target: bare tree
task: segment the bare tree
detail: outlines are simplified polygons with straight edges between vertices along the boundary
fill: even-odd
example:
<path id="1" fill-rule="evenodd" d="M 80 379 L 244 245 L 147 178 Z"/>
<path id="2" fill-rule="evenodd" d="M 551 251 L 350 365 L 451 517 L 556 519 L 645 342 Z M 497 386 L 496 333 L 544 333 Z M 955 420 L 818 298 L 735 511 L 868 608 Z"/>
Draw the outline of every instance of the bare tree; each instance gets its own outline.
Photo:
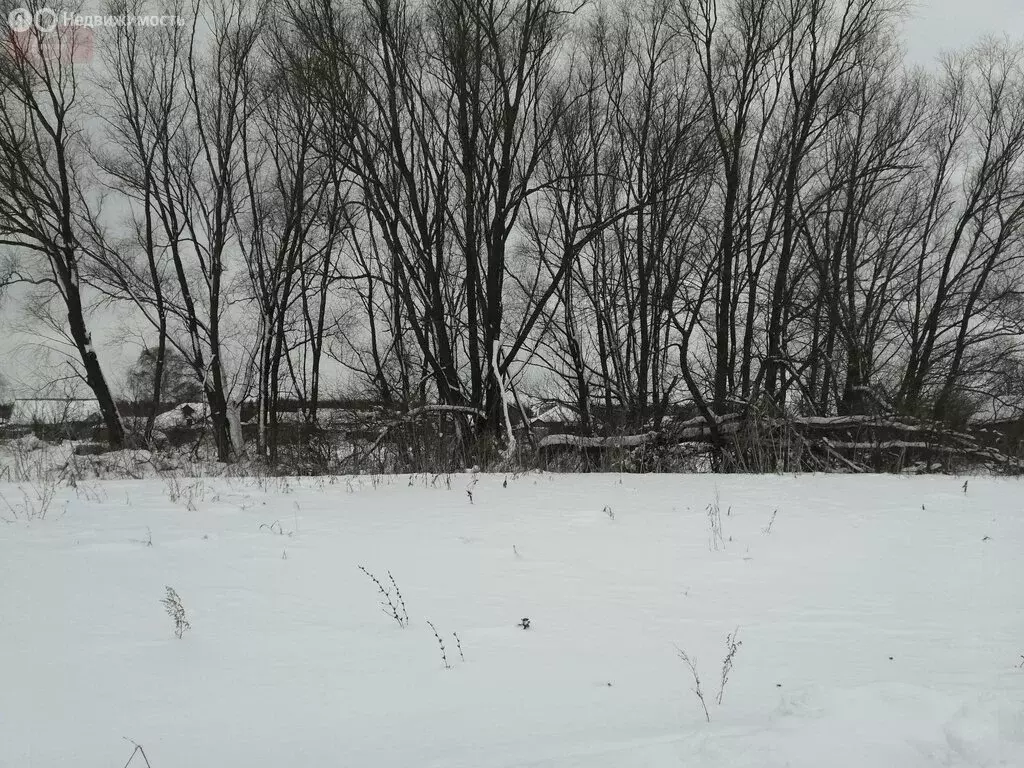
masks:
<path id="1" fill-rule="evenodd" d="M 549 334 L 544 344 L 558 361 L 551 367 L 567 369 L 576 407 L 589 426 L 591 380 L 602 395 L 606 412 L 621 407 L 634 425 L 662 416 L 680 376 L 671 374 L 668 358 L 677 299 L 696 262 L 703 233 L 702 216 L 712 180 L 704 91 L 695 77 L 682 35 L 670 23 L 672 4 L 657 1 L 598 14 L 584 30 L 578 64 L 581 96 L 566 118 L 551 156 L 562 163 L 548 173 L 552 181 L 542 196 L 559 225 L 557 234 L 542 225 L 541 210 L 534 211 L 534 238 L 542 254 L 547 240 L 574 243 L 580 231 L 588 233 L 583 247 L 574 250 L 557 292 L 558 303 L 547 311 Z"/>
<path id="2" fill-rule="evenodd" d="M 229 420 L 230 371 L 223 323 L 241 284 L 224 281 L 230 260 L 238 253 L 236 218 L 245 203 L 243 148 L 246 128 L 257 106 L 255 79 L 259 35 L 265 20 L 266 6 L 239 0 L 192 5 L 192 25 L 181 29 L 172 25 L 159 31 L 126 28 L 117 35 L 109 64 L 115 84 L 108 134 L 124 155 L 109 154 L 102 166 L 134 204 L 135 242 L 127 246 L 102 248 L 97 237 L 96 283 L 111 294 L 130 298 L 152 324 L 189 361 L 203 385 L 210 411 L 218 457 L 226 462 L 243 449 L 232 436 Z"/>
<path id="3" fill-rule="evenodd" d="M 103 47 L 105 69 L 99 85 L 114 98 L 100 104 L 95 114 L 105 127 L 106 141 L 94 147 L 94 156 L 105 177 L 127 200 L 132 213 L 129 235 L 117 242 L 108 234 L 97 233 L 95 253 L 89 269 L 89 281 L 108 295 L 134 302 L 157 331 L 157 342 L 152 349 L 153 365 L 149 409 L 144 429 L 144 439 L 149 443 L 162 400 L 165 362 L 168 352 L 169 319 L 173 308 L 164 292 L 170 279 L 170 254 L 179 248 L 181 228 L 175 220 L 169 188 L 169 165 L 165 160 L 171 138 L 179 133 L 183 118 L 178 80 L 184 73 L 179 53 L 185 43 L 184 30 L 176 26 L 150 30 L 127 24 L 114 29 L 111 44 Z M 108 9 L 112 15 L 139 15 L 145 10 L 144 0 L 114 0 Z M 173 8 L 181 14 L 184 8 L 180 3 Z"/>
<path id="4" fill-rule="evenodd" d="M 998 298 L 1007 296 L 1001 289 L 991 294 L 988 287 L 1007 286 L 1021 276 L 1021 229 L 1024 198 L 1021 176 L 1024 159 L 1024 115 L 1022 53 L 1018 46 L 991 42 L 945 60 L 937 95 L 928 151 L 929 193 L 914 274 L 914 292 L 907 327 L 909 355 L 897 398 L 909 410 L 919 410 L 925 397 L 933 398 L 932 414 L 942 419 L 967 371 L 964 366 L 973 348 L 1015 332 L 999 321 Z"/>
<path id="5" fill-rule="evenodd" d="M 711 131 L 718 151 L 721 179 L 721 227 L 715 252 L 716 276 L 713 346 L 714 357 L 713 388 L 710 404 L 715 413 L 722 414 L 736 388 L 733 350 L 739 292 L 736 274 L 743 249 L 759 239 L 751 226 L 756 215 L 757 170 L 779 102 L 784 63 L 781 47 L 786 31 L 780 5 L 773 0 L 682 0 L 681 21 L 696 55 L 709 104 Z M 747 277 L 751 294 L 757 291 L 756 282 L 762 269 L 753 248 L 747 247 Z M 748 299 L 747 333 L 743 345 L 745 354 L 750 354 L 753 341 L 752 326 L 756 300 L 752 294 Z M 750 397 L 750 370 L 744 358 L 743 397 Z M 759 233 L 765 243 L 771 238 L 772 220 L 766 230 Z M 691 385 L 691 397 L 703 400 Z"/>
<path id="6" fill-rule="evenodd" d="M 99 403 L 110 445 L 117 448 L 124 444 L 124 430 L 109 385 L 97 355 L 86 319 L 86 302 L 83 297 L 82 266 L 88 256 L 84 234 L 95 229 L 86 183 L 88 153 L 82 131 L 83 91 L 74 65 L 81 41 L 73 27 L 58 26 L 47 32 L 34 25 L 24 31 L 11 31 L 4 16 L 4 31 L 9 43 L 0 54 L 0 151 L 5 159 L 0 168 L 0 243 L 42 260 L 42 273 L 35 276 L 51 286 L 65 311 L 67 332 L 80 359 L 86 382 Z M 39 4 L 28 3 L 30 13 L 40 9 Z"/>
<path id="7" fill-rule="evenodd" d="M 238 214 L 241 247 L 247 266 L 261 322 L 257 367 L 259 448 L 272 462 L 277 460 L 278 407 L 285 365 L 292 378 L 292 391 L 305 402 L 305 392 L 295 373 L 294 355 L 311 343 L 313 347 L 313 407 L 306 410 L 314 423 L 328 286 L 346 225 L 347 188 L 338 171 L 342 162 L 320 150 L 318 136 L 322 130 L 312 93 L 308 89 L 311 62 L 294 36 L 280 25 L 267 34 L 267 56 L 257 90 L 256 107 L 251 123 L 242 124 L 240 142 L 249 210 Z"/>
<path id="8" fill-rule="evenodd" d="M 401 349 L 409 338 L 441 403 L 475 407 L 487 414 L 483 424 L 499 429 L 502 394 L 500 383 L 527 340 L 535 318 L 503 342 L 509 251 L 527 200 L 537 192 L 537 171 L 553 138 L 567 78 L 559 74 L 567 14 L 551 0 L 519 0 L 507 3 L 471 3 L 460 0 L 438 0 L 419 7 L 409 3 L 366 0 L 349 12 L 322 1 L 294 8 L 294 21 L 307 45 L 331 65 L 319 93 L 323 110 L 338 126 L 327 133 L 343 143 L 368 223 L 362 229 L 364 237 L 382 242 L 384 254 L 367 238 L 359 241 L 363 303 L 369 308 L 385 300 L 390 307 L 371 318 L 372 369 L 383 370 L 384 358 L 399 359 L 402 381 L 409 379 L 406 363 L 414 357 Z M 386 318 L 390 339 L 382 346 L 377 319 Z"/>
<path id="9" fill-rule="evenodd" d="M 877 372 L 889 368 L 902 347 L 896 321 L 910 295 L 914 251 L 923 211 L 922 188 L 923 125 L 928 121 L 928 93 L 921 77 L 901 74 L 893 52 L 882 48 L 859 64 L 848 90 L 848 101 L 824 140 L 820 157 L 825 169 L 816 185 L 805 188 L 799 196 L 800 226 L 815 277 L 807 281 L 814 306 L 808 317 L 805 386 L 808 409 L 819 415 L 864 413 L 877 408 L 874 380 Z"/>

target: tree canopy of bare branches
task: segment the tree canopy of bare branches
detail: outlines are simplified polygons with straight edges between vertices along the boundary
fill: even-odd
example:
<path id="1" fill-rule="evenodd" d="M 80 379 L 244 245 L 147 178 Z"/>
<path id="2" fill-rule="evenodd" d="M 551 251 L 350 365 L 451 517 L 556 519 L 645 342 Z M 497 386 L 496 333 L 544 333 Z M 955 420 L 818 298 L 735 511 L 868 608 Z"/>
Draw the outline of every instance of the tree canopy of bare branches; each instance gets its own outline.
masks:
<path id="1" fill-rule="evenodd" d="M 579 5 L 561 0 L 177 0 L 171 10 L 189 23 L 156 28 L 116 27 L 96 42 L 97 71 L 87 80 L 57 33 L 12 34 L 0 71 L 0 243 L 19 259 L 19 275 L 47 285 L 115 445 L 125 436 L 88 328 L 89 296 L 130 306 L 152 335 L 150 438 L 169 351 L 185 360 L 209 404 L 219 457 L 227 461 L 246 452 L 230 423 L 243 397 L 256 400 L 258 455 L 276 462 L 282 401 L 297 402 L 307 429 L 317 428 L 327 364 L 373 399 L 409 410 L 428 404 L 452 407 L 465 439 L 511 433 L 506 411 L 525 387 L 572 406 L 584 432 L 617 425 L 644 429 L 686 405 L 713 426 L 727 414 L 754 410 L 805 416 L 858 415 L 884 410 L 957 423 L 991 402 L 1012 403 L 1022 361 L 1021 282 L 1024 277 L 1024 49 L 1012 40 L 985 40 L 944 56 L 930 72 L 905 65 L 899 36 L 906 7 L 897 0 L 648 0 Z M 146 0 L 111 0 L 110 14 L 142 14 Z"/>

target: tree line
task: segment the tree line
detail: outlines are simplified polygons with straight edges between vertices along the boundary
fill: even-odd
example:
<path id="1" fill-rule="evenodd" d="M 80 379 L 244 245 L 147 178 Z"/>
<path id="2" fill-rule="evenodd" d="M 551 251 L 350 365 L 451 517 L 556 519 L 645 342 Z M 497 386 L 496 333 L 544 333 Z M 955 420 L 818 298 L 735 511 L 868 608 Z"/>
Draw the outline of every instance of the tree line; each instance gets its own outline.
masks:
<path id="1" fill-rule="evenodd" d="M 499 435 L 525 376 L 538 375 L 592 427 L 595 408 L 624 412 L 635 426 L 659 422 L 674 405 L 687 401 L 709 421 L 746 408 L 824 416 L 858 414 L 881 408 L 938 420 L 957 420 L 982 403 L 1021 394 L 1024 322 L 1024 53 L 1016 42 L 992 39 L 943 55 L 930 70 L 908 67 L 901 47 L 906 5 L 898 0 L 626 0 L 579 4 L 557 0 L 174 0 L 160 11 L 185 17 L 187 25 L 98 29 L 90 66 L 81 65 L 76 30 L 13 32 L 0 64 L 0 243 L 18 257 L 19 275 L 38 284 L 48 318 L 76 348 L 83 377 L 99 401 L 111 444 L 124 444 L 125 430 L 90 335 L 88 306 L 99 299 L 133 307 L 153 338 L 151 434 L 167 354 L 180 355 L 202 384 L 222 460 L 239 453 L 228 417 L 241 393 L 257 396 L 260 454 L 275 459 L 281 398 L 297 398 L 308 423 L 316 425 L 326 362 L 345 367 L 367 393 L 387 404 L 441 404 L 476 413 L 475 431 Z M 112 0 L 106 14 L 144 15 L 143 0 Z"/>

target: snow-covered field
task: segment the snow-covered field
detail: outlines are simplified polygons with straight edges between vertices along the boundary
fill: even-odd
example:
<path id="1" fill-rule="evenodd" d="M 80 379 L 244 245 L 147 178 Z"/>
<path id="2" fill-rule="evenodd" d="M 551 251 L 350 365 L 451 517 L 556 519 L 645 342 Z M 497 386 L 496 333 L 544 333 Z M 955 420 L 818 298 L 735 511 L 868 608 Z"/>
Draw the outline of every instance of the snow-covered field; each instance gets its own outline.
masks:
<path id="1" fill-rule="evenodd" d="M 570 768 L 716 767 L 905 768 L 940 766 L 1024 766 L 1024 484 L 1008 480 L 953 477 L 531 475 L 495 476 L 408 479 L 97 481 L 61 489 L 45 520 L 0 523 L 0 766 L 122 767 L 138 741 L 153 768 L 329 766 L 368 768 Z M 357 566 L 399 586 L 410 621 L 404 629 L 381 609 L 377 587 Z M 191 627 L 179 641 L 163 605 L 166 585 L 178 591 Z M 739 626 L 739 642 L 720 706 L 717 701 L 726 639 Z M 680 648 L 695 660 L 711 722 L 706 719 Z M 5 483 L 0 516 L 10 518 L 22 491 Z M 707 511 L 718 496 L 722 539 L 716 540 Z M 447 670 L 430 620 L 444 641 Z"/>

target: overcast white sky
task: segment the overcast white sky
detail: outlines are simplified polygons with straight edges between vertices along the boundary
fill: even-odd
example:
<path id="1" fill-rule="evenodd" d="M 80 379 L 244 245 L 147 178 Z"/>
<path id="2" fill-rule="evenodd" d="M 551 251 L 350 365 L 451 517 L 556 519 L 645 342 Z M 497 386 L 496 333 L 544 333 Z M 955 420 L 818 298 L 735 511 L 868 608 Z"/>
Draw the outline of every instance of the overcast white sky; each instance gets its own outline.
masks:
<path id="1" fill-rule="evenodd" d="M 911 16 L 906 23 L 904 38 L 909 63 L 929 67 L 941 51 L 964 47 L 986 35 L 1004 35 L 1024 41 L 1024 0 L 912 0 Z M 33 338 L 12 328 L 18 322 L 16 293 L 0 312 L 0 373 L 11 379 L 18 395 L 25 396 L 54 375 L 52 363 L 48 365 L 38 349 L 33 349 Z M 132 340 L 141 341 L 142 337 L 138 332 L 130 334 L 134 340 L 124 339 L 124 328 L 128 313 L 124 311 L 116 314 L 108 311 L 93 317 L 94 338 L 101 358 L 115 387 L 119 386 L 127 366 L 137 357 L 140 346 Z M 145 337 L 151 336 L 148 328 L 142 328 Z M 60 356 L 52 356 L 51 360 L 58 361 Z M 59 366 L 64 373 L 67 366 Z"/>
<path id="2" fill-rule="evenodd" d="M 943 50 L 959 48 L 987 34 L 1006 35 L 1016 38 L 1024 38 L 1024 0 L 914 0 L 913 16 L 907 23 L 906 43 L 908 51 L 908 58 L 915 63 L 925 65 L 933 61 L 936 55 Z"/>

